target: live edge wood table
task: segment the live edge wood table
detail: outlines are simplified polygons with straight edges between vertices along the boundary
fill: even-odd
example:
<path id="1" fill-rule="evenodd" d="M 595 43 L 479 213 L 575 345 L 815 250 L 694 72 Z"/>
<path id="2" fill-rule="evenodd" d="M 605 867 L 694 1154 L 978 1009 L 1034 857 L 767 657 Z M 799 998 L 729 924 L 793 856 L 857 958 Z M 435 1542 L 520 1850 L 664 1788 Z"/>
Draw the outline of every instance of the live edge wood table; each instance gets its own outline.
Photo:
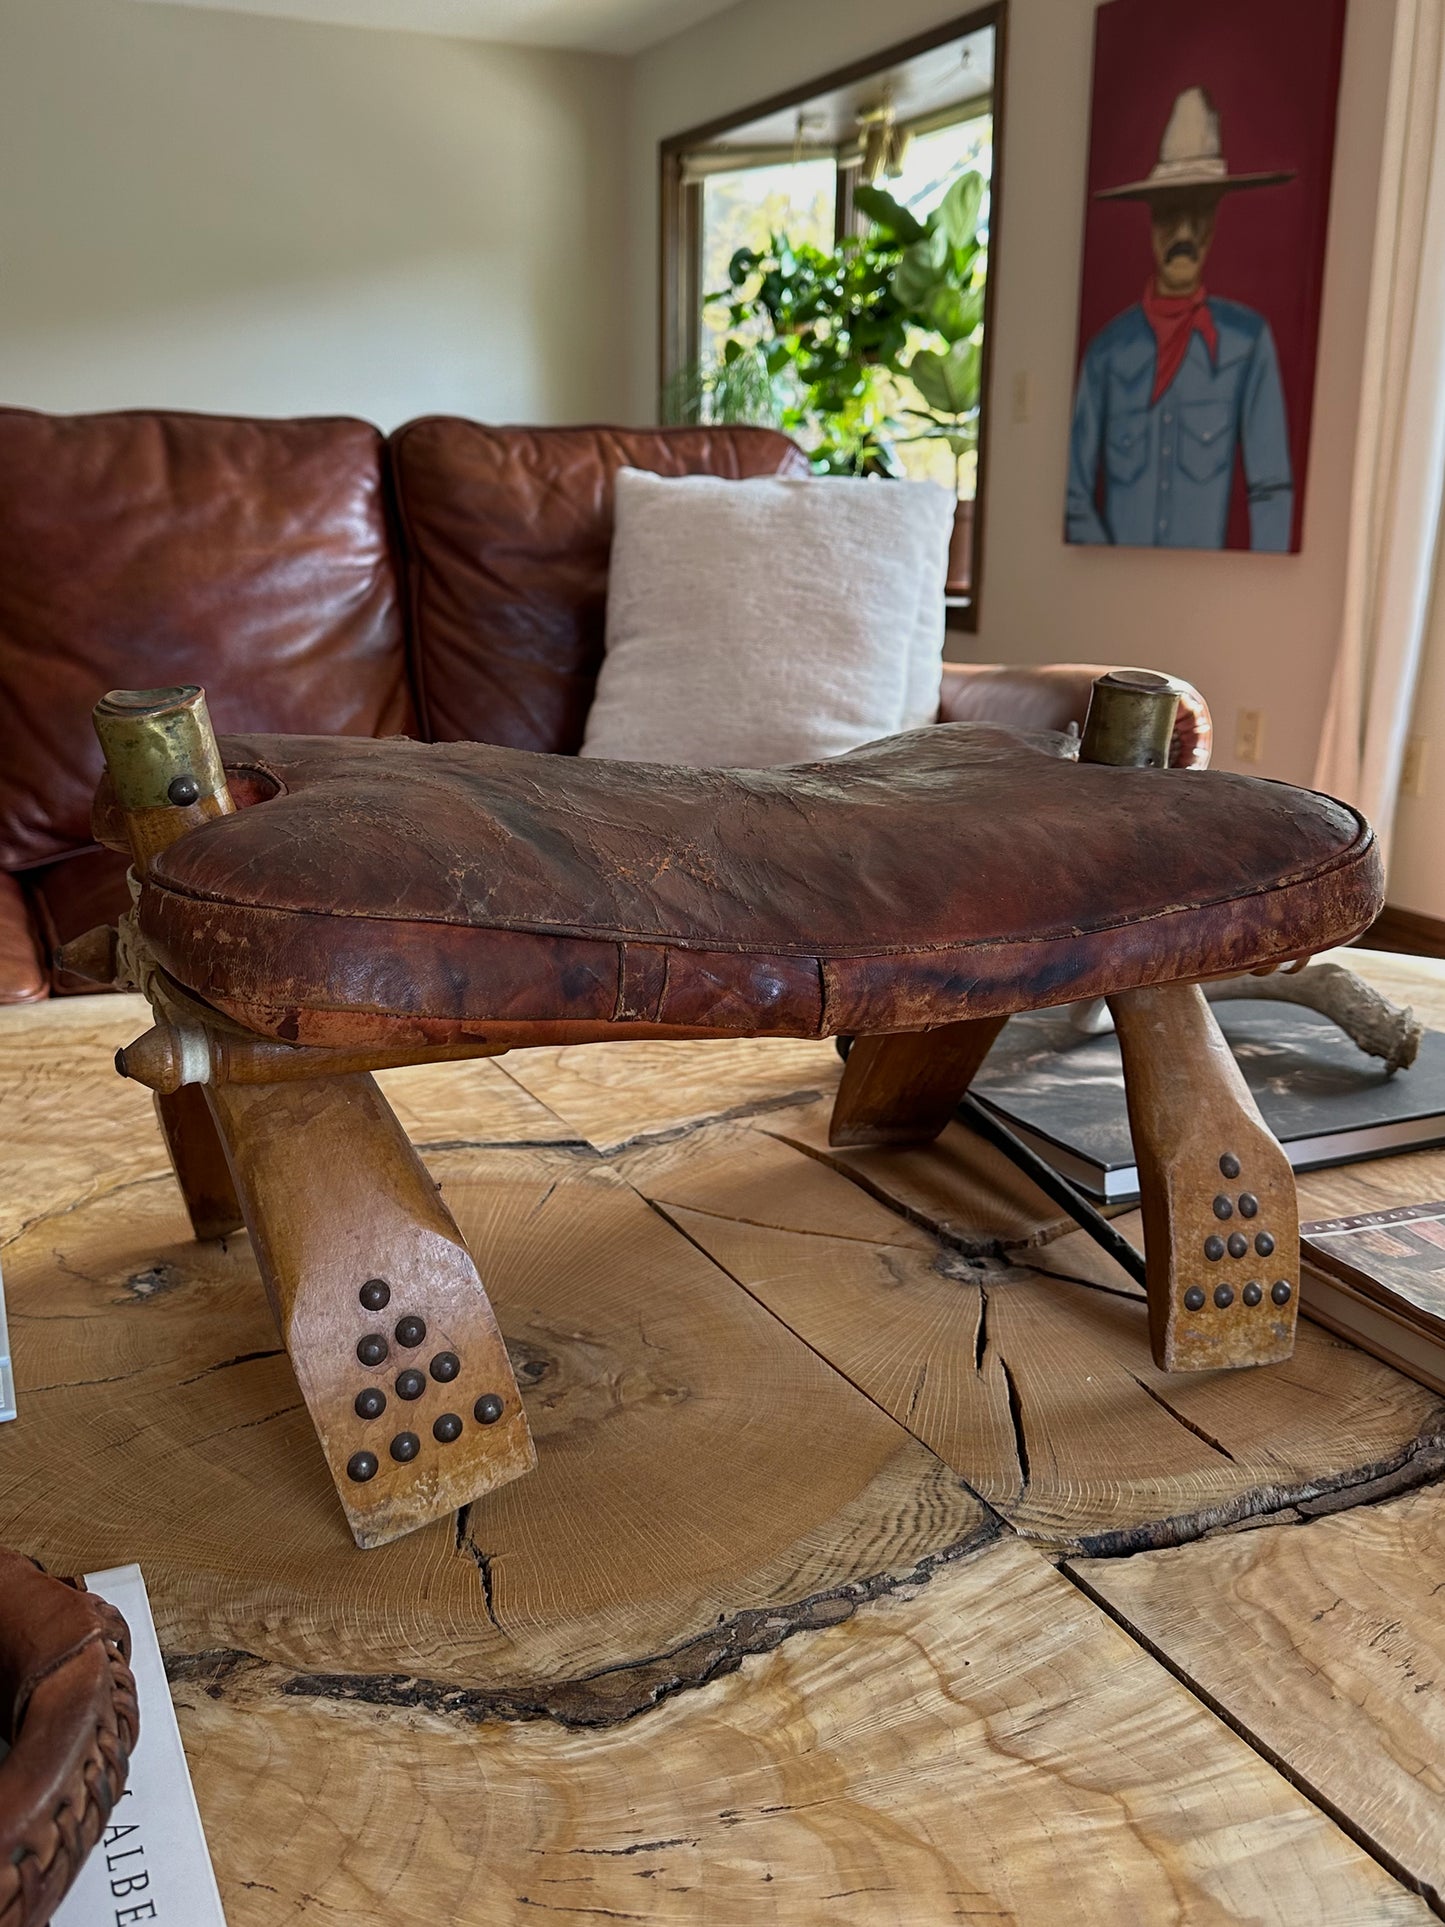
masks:
<path id="1" fill-rule="evenodd" d="M 241 1234 L 211 1246 L 192 1241 L 145 1091 L 114 1078 L 108 1059 L 145 1021 L 136 999 L 93 997 L 0 1017 L 0 1227 L 21 1417 L 0 1431 L 0 1538 L 66 1573 L 137 1560 L 145 1570 L 230 1927 L 633 1921 L 667 1923 L 1201 1922 L 1392 1923 L 1445 1911 L 1445 1405 L 1434 1395 L 1306 1322 L 1290 1364 L 1178 1378 L 1150 1365 L 1138 1288 L 961 1126 L 921 1153 L 829 1151 L 825 1129 L 839 1065 L 830 1045 L 781 1041 L 580 1047 L 388 1073 L 381 1081 L 473 1248 L 489 1255 L 488 1281 L 540 1449 L 536 1475 L 375 1552 L 354 1548 Z M 1423 1153 L 1303 1180 L 1306 1215 L 1445 1194 L 1445 1154 Z M 1445 966 L 1351 953 L 1373 980 L 1445 1023 Z"/>

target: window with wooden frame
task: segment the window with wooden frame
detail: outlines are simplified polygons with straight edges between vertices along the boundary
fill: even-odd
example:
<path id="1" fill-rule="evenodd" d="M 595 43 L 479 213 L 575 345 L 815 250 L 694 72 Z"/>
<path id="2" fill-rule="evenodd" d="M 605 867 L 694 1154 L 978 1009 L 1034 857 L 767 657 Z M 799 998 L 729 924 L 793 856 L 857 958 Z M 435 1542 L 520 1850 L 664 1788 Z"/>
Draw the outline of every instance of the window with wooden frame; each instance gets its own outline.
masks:
<path id="1" fill-rule="evenodd" d="M 997 0 L 936 30 L 661 144 L 662 248 L 661 411 L 664 420 L 753 421 L 786 428 L 805 447 L 819 472 L 910 475 L 938 480 L 958 496 L 948 593 L 950 627 L 976 629 L 980 587 L 993 286 L 998 267 L 1000 117 L 1007 0 Z"/>

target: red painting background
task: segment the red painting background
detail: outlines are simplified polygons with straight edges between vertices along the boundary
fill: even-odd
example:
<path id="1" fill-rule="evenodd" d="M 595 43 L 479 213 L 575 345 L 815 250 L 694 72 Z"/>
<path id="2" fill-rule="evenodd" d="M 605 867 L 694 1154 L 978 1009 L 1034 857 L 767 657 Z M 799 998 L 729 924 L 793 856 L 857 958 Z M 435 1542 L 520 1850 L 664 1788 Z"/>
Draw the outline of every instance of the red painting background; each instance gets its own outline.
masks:
<path id="1" fill-rule="evenodd" d="M 1155 162 L 1174 98 L 1189 85 L 1204 86 L 1221 118 L 1221 146 L 1231 174 L 1292 169 L 1296 178 L 1282 185 L 1230 192 L 1222 200 L 1204 278 L 1207 293 L 1243 303 L 1268 319 L 1278 348 L 1295 483 L 1292 549 L 1298 550 L 1306 479 L 1324 257 L 1346 0 L 1109 0 L 1097 10 L 1078 353 L 1107 321 L 1138 301 L 1153 270 L 1146 203 L 1096 200 L 1096 191 L 1146 178 Z M 1226 547 L 1250 547 L 1242 477 L 1237 462 Z"/>

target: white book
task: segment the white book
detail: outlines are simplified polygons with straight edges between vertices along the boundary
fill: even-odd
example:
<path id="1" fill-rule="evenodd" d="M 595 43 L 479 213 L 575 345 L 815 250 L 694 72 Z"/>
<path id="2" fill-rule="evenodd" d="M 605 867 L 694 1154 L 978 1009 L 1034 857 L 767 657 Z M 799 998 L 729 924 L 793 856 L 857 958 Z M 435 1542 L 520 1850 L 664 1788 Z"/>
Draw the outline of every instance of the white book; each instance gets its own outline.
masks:
<path id="1" fill-rule="evenodd" d="M 177 1724 L 141 1569 L 133 1564 L 85 1576 L 88 1589 L 116 1607 L 125 1617 L 132 1635 L 132 1666 L 137 1683 L 141 1729 L 124 1791 L 100 1840 L 53 1919 L 52 1927 L 188 1927 L 225 1927 L 225 1921 Z"/>

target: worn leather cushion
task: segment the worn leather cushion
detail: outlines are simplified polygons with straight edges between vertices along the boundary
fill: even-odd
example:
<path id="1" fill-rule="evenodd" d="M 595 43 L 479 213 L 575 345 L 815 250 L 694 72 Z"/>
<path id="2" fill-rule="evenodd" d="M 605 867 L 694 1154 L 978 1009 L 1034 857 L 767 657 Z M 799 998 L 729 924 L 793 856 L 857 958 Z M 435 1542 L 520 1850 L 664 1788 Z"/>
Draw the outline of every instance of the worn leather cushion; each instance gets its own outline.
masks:
<path id="1" fill-rule="evenodd" d="M 470 740 L 559 753 L 577 752 L 602 662 L 614 476 L 624 465 L 670 476 L 704 473 L 728 478 L 809 472 L 795 444 L 777 432 L 754 428 L 654 429 L 489 427 L 458 418 L 430 417 L 405 425 L 390 438 L 390 451 L 408 559 L 415 671 L 426 736 L 433 740 Z"/>
<path id="2" fill-rule="evenodd" d="M 89 715 L 99 693 L 116 686 L 201 682 L 218 711 L 253 728 L 372 734 L 415 728 L 406 672 L 402 618 L 384 502 L 383 441 L 361 422 L 332 419 L 270 421 L 145 412 L 66 417 L 0 409 L 0 869 L 20 868 L 89 844 L 90 803 L 101 763 Z"/>
<path id="3" fill-rule="evenodd" d="M 1219 773 L 1075 765 L 1063 737 L 966 724 L 931 726 L 822 763 L 761 772 L 718 772 L 542 756 L 492 747 L 270 738 L 226 739 L 222 753 L 251 793 L 275 795 L 186 835 L 157 860 L 140 902 L 141 927 L 174 977 L 243 1022 L 280 1039 L 328 1044 L 486 1039 L 499 1044 L 680 1033 L 818 1033 L 909 1029 L 1277 962 L 1355 936 L 1380 906 L 1380 863 L 1371 830 L 1352 809 L 1290 786 Z"/>

